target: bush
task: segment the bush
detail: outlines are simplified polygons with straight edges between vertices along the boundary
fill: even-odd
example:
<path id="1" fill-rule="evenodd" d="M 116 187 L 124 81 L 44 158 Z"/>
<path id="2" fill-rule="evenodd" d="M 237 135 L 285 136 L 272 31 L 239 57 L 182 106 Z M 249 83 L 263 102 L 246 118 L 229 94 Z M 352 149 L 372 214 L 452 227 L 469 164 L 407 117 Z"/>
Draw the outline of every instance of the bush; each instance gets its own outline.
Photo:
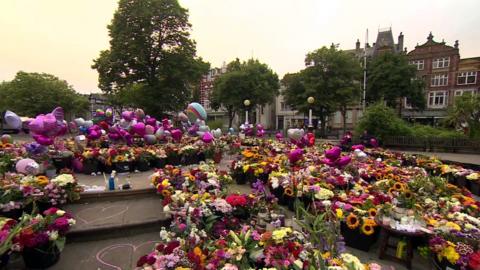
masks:
<path id="1" fill-rule="evenodd" d="M 381 140 L 385 139 L 385 137 L 392 136 L 404 136 L 411 135 L 412 132 L 407 123 L 401 119 L 397 116 L 394 110 L 382 104 L 378 104 L 368 107 L 365 113 L 362 117 L 357 126 L 355 130 L 356 135 L 361 136 L 364 130 L 367 130 L 369 134 L 374 136 Z"/>
<path id="2" fill-rule="evenodd" d="M 209 126 L 210 130 L 214 130 L 218 128 L 223 129 L 224 123 L 222 120 L 214 120 L 212 121 L 208 121 L 207 124 Z"/>
<path id="3" fill-rule="evenodd" d="M 452 130 L 441 128 L 437 128 L 430 126 L 417 124 L 411 125 L 399 118 L 394 110 L 382 104 L 377 104 L 367 108 L 364 116 L 362 117 L 357 126 L 355 132 L 357 136 L 361 136 L 364 130 L 367 130 L 369 134 L 374 136 L 381 140 L 382 140 L 389 136 L 412 136 L 422 138 L 434 137 L 449 138 L 462 138 L 466 137 L 462 133 Z"/>

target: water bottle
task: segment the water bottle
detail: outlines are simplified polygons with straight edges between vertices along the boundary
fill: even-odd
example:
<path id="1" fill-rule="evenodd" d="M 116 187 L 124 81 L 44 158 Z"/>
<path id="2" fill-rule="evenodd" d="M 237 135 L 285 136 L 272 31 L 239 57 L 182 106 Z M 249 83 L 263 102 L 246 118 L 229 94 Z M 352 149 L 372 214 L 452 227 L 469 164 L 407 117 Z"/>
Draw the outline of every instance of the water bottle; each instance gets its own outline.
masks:
<path id="1" fill-rule="evenodd" d="M 115 190 L 115 181 L 116 171 L 112 171 L 112 172 L 108 181 L 108 189 L 111 191 Z"/>

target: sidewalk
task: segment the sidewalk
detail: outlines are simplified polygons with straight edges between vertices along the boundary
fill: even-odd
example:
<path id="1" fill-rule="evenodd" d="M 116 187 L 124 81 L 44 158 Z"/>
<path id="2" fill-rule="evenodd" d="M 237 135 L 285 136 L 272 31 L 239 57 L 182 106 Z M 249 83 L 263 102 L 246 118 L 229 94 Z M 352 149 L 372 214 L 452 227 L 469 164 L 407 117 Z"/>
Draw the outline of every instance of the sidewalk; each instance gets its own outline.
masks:
<path id="1" fill-rule="evenodd" d="M 478 154 L 469 154 L 455 153 L 433 152 L 410 151 L 409 151 L 393 150 L 391 151 L 399 151 L 411 154 L 419 154 L 429 156 L 433 156 L 437 157 L 442 160 L 447 161 L 463 163 L 476 165 L 480 165 L 480 153 Z"/>

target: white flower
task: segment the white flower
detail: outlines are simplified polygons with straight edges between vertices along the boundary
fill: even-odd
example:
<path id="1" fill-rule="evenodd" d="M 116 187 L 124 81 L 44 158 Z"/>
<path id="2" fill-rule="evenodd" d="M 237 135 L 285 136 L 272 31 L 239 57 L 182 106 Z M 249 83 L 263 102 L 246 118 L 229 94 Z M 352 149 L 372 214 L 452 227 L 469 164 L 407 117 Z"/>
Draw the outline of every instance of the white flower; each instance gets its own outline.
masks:
<path id="1" fill-rule="evenodd" d="M 71 218 L 67 220 L 68 224 L 71 226 L 76 224 L 76 220 Z"/>
<path id="2" fill-rule="evenodd" d="M 47 231 L 48 237 L 49 235 L 49 240 L 54 241 L 58 239 L 58 231 L 51 231 L 53 232 Z"/>
<path id="3" fill-rule="evenodd" d="M 75 183 L 75 179 L 74 179 L 73 175 L 69 174 L 62 174 L 58 176 L 51 180 L 51 182 L 59 186 L 64 186 L 70 183 Z"/>
<path id="4" fill-rule="evenodd" d="M 65 213 L 65 211 L 61 210 L 57 210 L 56 213 L 56 215 L 61 216 L 63 216 Z"/>

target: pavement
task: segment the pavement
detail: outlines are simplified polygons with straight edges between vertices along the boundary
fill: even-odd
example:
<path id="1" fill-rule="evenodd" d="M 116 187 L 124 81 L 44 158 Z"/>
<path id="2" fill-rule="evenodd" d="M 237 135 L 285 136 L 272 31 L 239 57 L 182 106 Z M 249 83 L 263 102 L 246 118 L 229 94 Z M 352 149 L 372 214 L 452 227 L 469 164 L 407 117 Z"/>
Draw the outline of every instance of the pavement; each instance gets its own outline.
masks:
<path id="1" fill-rule="evenodd" d="M 478 154 L 470 154 L 456 153 L 434 152 L 428 152 L 412 151 L 392 150 L 395 151 L 400 151 L 405 153 L 414 154 L 419 154 L 429 156 L 434 156 L 440 159 L 441 160 L 453 162 L 463 163 L 476 165 L 480 165 L 480 153 Z"/>

